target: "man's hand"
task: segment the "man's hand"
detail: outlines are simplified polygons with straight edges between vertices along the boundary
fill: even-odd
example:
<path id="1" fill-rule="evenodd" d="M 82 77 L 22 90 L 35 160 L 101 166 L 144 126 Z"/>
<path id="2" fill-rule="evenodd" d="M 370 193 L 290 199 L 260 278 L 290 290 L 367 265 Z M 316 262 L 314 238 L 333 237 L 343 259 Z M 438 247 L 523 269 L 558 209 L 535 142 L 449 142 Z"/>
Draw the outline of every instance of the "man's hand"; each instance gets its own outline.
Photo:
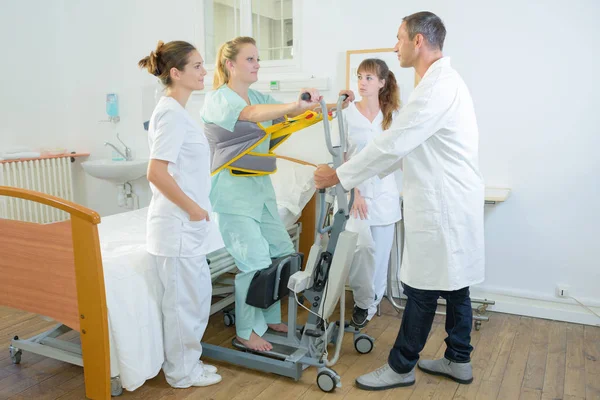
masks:
<path id="1" fill-rule="evenodd" d="M 315 183 L 317 189 L 322 189 L 333 186 L 340 182 L 335 170 L 327 165 L 321 164 L 314 173 L 314 177 Z"/>

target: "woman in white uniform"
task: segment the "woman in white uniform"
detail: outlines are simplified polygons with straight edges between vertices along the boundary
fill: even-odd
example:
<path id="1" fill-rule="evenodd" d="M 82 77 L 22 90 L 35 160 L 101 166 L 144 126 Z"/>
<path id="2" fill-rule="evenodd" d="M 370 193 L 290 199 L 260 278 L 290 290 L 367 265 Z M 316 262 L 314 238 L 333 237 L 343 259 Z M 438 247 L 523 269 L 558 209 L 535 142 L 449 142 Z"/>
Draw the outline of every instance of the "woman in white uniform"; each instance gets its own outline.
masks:
<path id="1" fill-rule="evenodd" d="M 219 382 L 221 378 L 214 366 L 203 364 L 200 360 L 202 348 L 200 343 L 209 319 L 212 287 L 209 268 L 205 255 L 215 249 L 211 237 L 218 234 L 209 218 L 211 209 L 208 196 L 210 189 L 209 148 L 204 132 L 184 108 L 192 91 L 204 89 L 203 79 L 206 74 L 201 55 L 190 43 L 179 41 L 165 43 L 159 42 L 157 48 L 146 57 L 139 61 L 139 67 L 145 68 L 166 86 L 166 95 L 160 99 L 150 119 L 149 130 L 150 159 L 147 176 L 152 192 L 147 221 L 147 250 L 153 257 L 164 291 L 162 302 L 164 347 L 165 357 L 163 368 L 167 382 L 174 388 L 211 385 Z"/>
<path id="2" fill-rule="evenodd" d="M 401 219 L 400 196 L 394 175 L 392 174 L 384 178 L 372 177 L 356 187 L 354 191 L 354 202 L 346 229 L 359 234 L 358 243 L 349 277 L 350 285 L 353 291 L 355 304 L 351 324 L 358 328 L 364 327 L 376 312 L 377 306 L 385 294 L 389 259 L 393 240 L 395 223 Z M 343 115 L 348 134 L 348 147 L 346 155 L 347 160 L 357 155 L 365 146 L 391 126 L 395 114 L 400 106 L 399 91 L 395 77 L 384 61 L 377 59 L 365 59 L 357 69 L 359 94 L 363 97 L 359 102 L 352 103 L 344 110 Z"/>

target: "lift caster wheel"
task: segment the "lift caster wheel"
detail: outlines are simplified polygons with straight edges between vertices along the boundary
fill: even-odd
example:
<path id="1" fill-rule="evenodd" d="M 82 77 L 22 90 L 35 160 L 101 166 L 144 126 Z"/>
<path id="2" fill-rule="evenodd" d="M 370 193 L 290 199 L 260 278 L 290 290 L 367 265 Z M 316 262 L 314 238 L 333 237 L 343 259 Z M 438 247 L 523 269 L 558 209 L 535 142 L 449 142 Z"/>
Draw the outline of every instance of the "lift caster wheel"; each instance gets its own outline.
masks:
<path id="1" fill-rule="evenodd" d="M 230 327 L 234 325 L 235 323 L 235 315 L 231 313 L 225 313 L 224 316 L 224 324 L 226 327 Z"/>
<path id="2" fill-rule="evenodd" d="M 357 352 L 361 354 L 367 354 L 371 352 L 374 347 L 374 345 L 373 341 L 370 337 L 361 335 L 357 337 L 354 341 L 354 346 Z"/>
<path id="3" fill-rule="evenodd" d="M 123 392 L 123 388 L 121 383 L 120 376 L 116 376 L 118 377 L 111 377 L 111 397 L 116 397 L 120 396 Z"/>
<path id="4" fill-rule="evenodd" d="M 23 351 L 11 345 L 9 348 L 10 357 L 13 364 L 20 364 L 21 360 L 22 352 Z"/>
<path id="5" fill-rule="evenodd" d="M 317 384 L 320 389 L 324 392 L 328 393 L 333 391 L 337 386 L 339 382 L 339 377 L 333 372 L 329 370 L 325 370 L 318 373 L 317 378 Z"/>

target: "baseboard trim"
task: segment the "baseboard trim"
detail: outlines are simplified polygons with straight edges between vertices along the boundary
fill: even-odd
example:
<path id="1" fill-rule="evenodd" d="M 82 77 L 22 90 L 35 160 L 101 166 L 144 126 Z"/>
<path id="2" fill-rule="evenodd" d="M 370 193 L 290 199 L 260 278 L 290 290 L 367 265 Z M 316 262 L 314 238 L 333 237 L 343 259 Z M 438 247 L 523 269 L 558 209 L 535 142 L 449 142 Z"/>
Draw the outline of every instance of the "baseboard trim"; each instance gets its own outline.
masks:
<path id="1" fill-rule="evenodd" d="M 581 324 L 595 326 L 600 326 L 600 318 L 591 313 L 572 299 L 555 299 L 551 296 L 541 296 L 534 293 L 511 291 L 495 288 L 480 287 L 476 286 L 471 288 L 471 298 L 492 300 L 496 304 L 487 306 L 488 311 L 492 311 L 511 314 Z M 593 299 L 578 298 L 578 300 L 600 315 L 600 302 Z M 393 295 L 398 298 L 396 282 L 394 282 Z"/>
<path id="2" fill-rule="evenodd" d="M 494 300 L 496 304 L 488 306 L 488 310 L 505 313 L 546 319 L 595 326 L 600 326 L 600 318 L 594 315 L 573 300 L 569 299 L 560 302 L 546 299 L 536 299 L 529 297 L 523 297 L 512 294 L 500 293 L 483 289 L 475 288 L 471 288 L 471 296 L 475 298 Z M 581 301 L 597 313 L 600 314 L 600 308 L 588 302 Z"/>

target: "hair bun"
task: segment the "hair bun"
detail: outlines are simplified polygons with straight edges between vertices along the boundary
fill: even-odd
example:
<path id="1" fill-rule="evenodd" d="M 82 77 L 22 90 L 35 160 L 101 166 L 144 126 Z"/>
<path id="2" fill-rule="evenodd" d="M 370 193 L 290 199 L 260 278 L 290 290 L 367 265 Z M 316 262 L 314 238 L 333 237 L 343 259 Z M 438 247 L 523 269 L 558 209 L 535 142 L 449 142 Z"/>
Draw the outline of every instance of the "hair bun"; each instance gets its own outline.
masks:
<path id="1" fill-rule="evenodd" d="M 154 50 L 149 52 L 149 54 L 138 62 L 139 67 L 148 71 L 148 73 L 158 78 L 162 84 L 168 87 L 173 85 L 169 73 L 174 67 L 182 72 L 189 61 L 190 55 L 192 51 L 197 51 L 195 47 L 189 43 L 184 41 L 173 41 L 165 43 L 159 39 Z"/>
<path id="2" fill-rule="evenodd" d="M 164 46 L 164 42 L 160 39 L 157 44 L 156 49 L 150 53 L 150 64 L 151 68 L 149 68 L 151 73 L 155 76 L 160 76 L 161 73 L 159 67 L 158 68 L 159 62 L 159 52 L 162 48 Z"/>
<path id="3" fill-rule="evenodd" d="M 158 67 L 158 57 L 155 51 L 151 51 L 150 55 L 149 56 L 149 72 L 153 74 L 154 76 L 158 76 L 160 75 L 160 71 Z"/>

